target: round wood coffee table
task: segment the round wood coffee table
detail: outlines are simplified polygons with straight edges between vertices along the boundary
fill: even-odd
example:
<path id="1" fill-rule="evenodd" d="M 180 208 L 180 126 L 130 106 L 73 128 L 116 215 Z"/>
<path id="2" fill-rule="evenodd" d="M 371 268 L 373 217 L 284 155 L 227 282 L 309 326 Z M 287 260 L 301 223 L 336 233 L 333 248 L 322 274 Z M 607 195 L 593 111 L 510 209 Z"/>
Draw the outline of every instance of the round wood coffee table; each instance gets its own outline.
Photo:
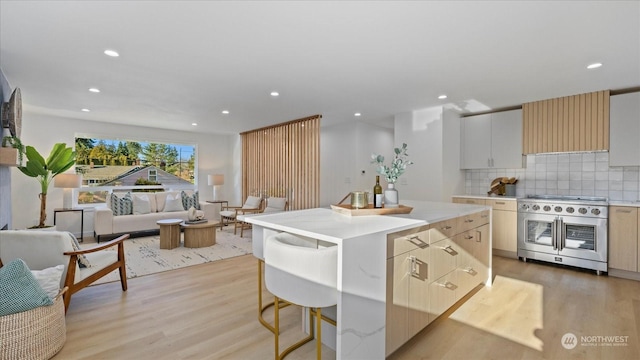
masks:
<path id="1" fill-rule="evenodd" d="M 190 224 L 183 221 L 180 225 L 184 231 L 184 247 L 191 248 L 195 248 L 213 246 L 216 242 L 215 235 L 216 237 L 216 226 L 220 223 L 215 221 L 208 221 L 206 222 Z"/>
<path id="2" fill-rule="evenodd" d="M 181 219 L 163 219 L 156 221 L 160 228 L 160 249 L 172 249 L 178 247 L 180 244 L 180 224 L 184 221 Z"/>

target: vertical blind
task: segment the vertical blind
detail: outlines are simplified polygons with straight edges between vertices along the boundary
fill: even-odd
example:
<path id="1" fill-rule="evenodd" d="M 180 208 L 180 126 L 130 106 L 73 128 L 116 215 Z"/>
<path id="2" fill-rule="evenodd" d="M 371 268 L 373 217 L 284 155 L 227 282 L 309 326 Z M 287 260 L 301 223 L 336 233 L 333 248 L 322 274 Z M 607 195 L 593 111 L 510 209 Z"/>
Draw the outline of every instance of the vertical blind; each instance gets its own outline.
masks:
<path id="1" fill-rule="evenodd" d="M 284 197 L 288 199 L 290 210 L 313 208 L 319 206 L 320 152 L 320 124 L 321 114 L 310 117 L 294 120 L 282 124 L 241 133 L 242 147 L 243 199 L 250 195 L 266 198 L 271 197 Z"/>

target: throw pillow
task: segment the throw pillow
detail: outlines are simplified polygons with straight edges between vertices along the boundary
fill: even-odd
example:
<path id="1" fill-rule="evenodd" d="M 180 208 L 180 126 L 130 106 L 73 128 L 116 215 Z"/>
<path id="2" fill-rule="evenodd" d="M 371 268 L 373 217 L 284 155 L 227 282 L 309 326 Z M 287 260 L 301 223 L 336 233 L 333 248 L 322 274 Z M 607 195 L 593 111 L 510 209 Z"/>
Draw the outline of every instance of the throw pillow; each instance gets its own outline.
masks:
<path id="1" fill-rule="evenodd" d="M 183 209 L 183 210 L 187 210 L 193 207 L 198 210 L 200 210 L 199 197 L 198 191 L 196 191 L 191 195 L 187 195 L 185 191 L 182 191 L 181 194 Z"/>
<path id="2" fill-rule="evenodd" d="M 183 207 L 183 203 L 179 196 L 173 197 L 169 195 L 166 199 L 165 207 L 164 208 L 164 212 L 184 211 Z"/>
<path id="3" fill-rule="evenodd" d="M 84 268 L 91 267 L 91 265 L 85 255 L 80 254 L 79 256 L 78 254 L 78 264 L 80 268 Z M 69 235 L 72 241 L 72 247 L 74 251 L 78 251 L 82 249 L 81 248 L 79 242 L 76 237 L 72 233 L 68 232 Z"/>
<path id="4" fill-rule="evenodd" d="M 0 269 L 0 316 L 8 315 L 26 311 L 42 306 L 52 305 L 53 301 L 42 288 L 22 259 L 16 259 L 11 262 Z"/>
<path id="5" fill-rule="evenodd" d="M 129 215 L 133 214 L 133 203 L 131 193 L 127 192 L 123 197 L 119 197 L 115 194 L 111 193 L 111 208 L 114 216 Z"/>
<path id="6" fill-rule="evenodd" d="M 134 215 L 145 214 L 149 214 L 151 211 L 151 204 L 148 196 L 146 195 L 133 195 L 133 213 Z"/>
<path id="7" fill-rule="evenodd" d="M 249 209 L 256 209 L 260 207 L 261 201 L 261 197 L 252 196 L 248 196 L 242 208 Z"/>
<path id="8" fill-rule="evenodd" d="M 34 276 L 34 277 L 52 300 L 53 300 L 60 290 L 60 284 L 61 280 L 64 270 L 64 265 L 61 264 L 54 267 L 47 268 L 42 270 L 31 270 L 31 272 Z"/>

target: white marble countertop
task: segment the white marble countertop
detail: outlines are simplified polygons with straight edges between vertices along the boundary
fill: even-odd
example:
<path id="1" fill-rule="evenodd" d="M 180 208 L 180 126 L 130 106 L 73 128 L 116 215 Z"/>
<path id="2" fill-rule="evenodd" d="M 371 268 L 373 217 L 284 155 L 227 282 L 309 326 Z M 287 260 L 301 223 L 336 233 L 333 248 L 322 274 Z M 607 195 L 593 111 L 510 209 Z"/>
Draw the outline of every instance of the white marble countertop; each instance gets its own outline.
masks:
<path id="1" fill-rule="evenodd" d="M 488 199 L 496 199 L 507 200 L 516 201 L 518 198 L 514 196 L 509 196 L 489 195 L 453 195 L 452 198 L 467 198 Z"/>
<path id="2" fill-rule="evenodd" d="M 277 230 L 290 232 L 334 243 L 338 243 L 343 240 L 391 230 L 398 231 L 466 215 L 491 208 L 484 206 L 438 202 L 414 201 L 403 201 L 403 205 L 413 207 L 412 213 L 404 214 L 377 216 L 349 216 L 338 213 L 328 208 L 318 208 L 269 214 L 261 214 L 238 216 L 239 220 Z"/>

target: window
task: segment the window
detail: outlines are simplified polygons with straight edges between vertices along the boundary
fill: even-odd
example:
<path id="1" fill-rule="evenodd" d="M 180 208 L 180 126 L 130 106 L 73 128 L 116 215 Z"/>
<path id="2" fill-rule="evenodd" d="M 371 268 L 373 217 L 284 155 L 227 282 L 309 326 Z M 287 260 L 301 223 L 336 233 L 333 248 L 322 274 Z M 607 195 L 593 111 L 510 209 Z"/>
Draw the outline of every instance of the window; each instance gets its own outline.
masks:
<path id="1" fill-rule="evenodd" d="M 195 176 L 195 145 L 172 144 L 153 142 L 83 137 L 76 137 L 75 141 L 76 161 L 76 172 L 83 174 L 83 186 L 78 193 L 78 204 L 94 204 L 105 203 L 109 193 L 115 186 L 122 190 L 141 191 L 161 191 L 165 189 L 193 189 Z"/>

